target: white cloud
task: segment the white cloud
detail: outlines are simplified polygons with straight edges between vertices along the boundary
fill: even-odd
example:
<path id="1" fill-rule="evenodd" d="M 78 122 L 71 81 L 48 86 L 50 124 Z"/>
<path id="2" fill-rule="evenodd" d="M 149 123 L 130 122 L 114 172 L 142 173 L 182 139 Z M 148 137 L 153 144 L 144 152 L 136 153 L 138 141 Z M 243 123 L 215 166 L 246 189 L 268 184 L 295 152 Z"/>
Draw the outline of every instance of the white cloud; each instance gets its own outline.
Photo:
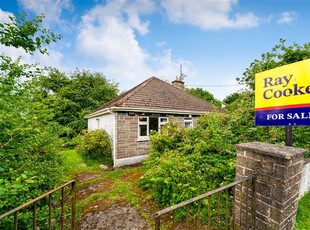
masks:
<path id="1" fill-rule="evenodd" d="M 69 10 L 73 9 L 73 4 L 72 6 L 71 0 L 22 0 L 18 0 L 21 5 L 22 5 L 24 9 L 31 11 L 38 15 L 44 14 L 46 19 L 42 22 L 46 24 L 53 23 L 54 23 L 60 26 L 61 29 L 65 29 L 69 27 L 68 23 L 65 20 L 61 19 L 61 14 L 63 10 Z"/>
<path id="2" fill-rule="evenodd" d="M 36 52 L 32 55 L 28 53 L 27 53 L 21 48 L 9 47 L 2 45 L 0 45 L 0 49 L 3 54 L 10 57 L 14 60 L 21 56 L 21 63 L 26 64 L 30 64 L 37 63 L 41 66 L 51 66 L 58 69 L 62 71 L 67 71 L 70 69 L 64 65 L 63 54 L 56 50 L 52 49 L 48 49 L 49 55 L 44 55 L 39 52 Z"/>
<path id="3" fill-rule="evenodd" d="M 23 57 L 21 59 L 21 63 L 24 64 L 30 64 L 37 63 L 41 66 L 51 66 L 55 68 L 57 68 L 62 71 L 68 71 L 69 66 L 66 66 L 65 62 L 64 61 L 64 56 L 61 52 L 56 50 L 57 49 L 52 48 L 53 44 L 52 44 L 48 47 L 47 47 L 49 55 L 44 55 L 37 51 L 32 55 L 28 53 L 26 53 L 24 49 L 20 48 L 16 48 L 12 46 L 8 47 L 1 44 L 0 45 L 0 52 L 7 56 L 11 57 L 14 61 L 15 60 L 19 57 Z M 10 21 L 8 17 L 9 16 L 14 16 L 12 13 L 3 11 L 0 8 L 0 21 L 1 23 Z M 31 6 L 35 6 L 34 1 L 29 0 L 30 5 L 29 3 L 28 7 L 31 8 Z M 57 43 L 57 48 L 64 44 L 60 41 L 61 42 Z M 28 0 L 24 0 L 22 1 L 26 4 Z M 40 0 L 42 4 L 42 2 L 46 2 L 48 1 Z M 55 10 L 52 6 L 51 8 L 53 12 Z M 60 4 L 58 0 L 56 4 Z"/>
<path id="4" fill-rule="evenodd" d="M 192 25 L 197 26 L 204 30 L 216 30 L 224 28 L 249 28 L 253 27 L 258 26 L 259 22 L 259 18 L 251 12 L 243 13 L 235 13 L 232 17 L 232 7 L 237 4 L 237 0 L 220 0 L 222 1 L 214 0 L 198 0 L 194 1 L 182 0 L 162 0 L 161 5 L 166 12 L 170 20 L 175 23 L 184 23 Z"/>
<path id="5" fill-rule="evenodd" d="M 149 22 L 141 22 L 140 18 L 140 14 L 141 15 L 153 12 L 155 10 L 155 6 L 153 1 L 149 0 L 137 0 L 135 1 L 123 1 L 121 2 L 125 3 L 123 9 L 124 11 L 127 15 L 128 19 L 128 25 L 137 30 L 140 34 L 144 35 L 149 32 L 148 31 Z"/>
<path id="6" fill-rule="evenodd" d="M 10 22 L 9 16 L 15 16 L 11 13 L 6 11 L 4 11 L 0 9 L 0 23 L 5 23 Z"/>
<path id="7" fill-rule="evenodd" d="M 77 43 L 78 48 L 81 53 L 88 55 L 88 58 L 96 59 L 96 63 L 100 62 L 102 66 L 102 71 L 108 76 L 112 76 L 117 77 L 117 81 L 124 85 L 128 81 L 137 83 L 151 76 L 165 76 L 171 73 L 171 66 L 175 66 L 175 64 L 171 59 L 171 55 L 165 55 L 155 58 L 151 57 L 145 49 L 141 48 L 136 38 L 136 33 L 143 35 L 147 34 L 149 23 L 141 20 L 141 15 L 152 12 L 156 8 L 152 1 L 135 1 L 116 0 L 108 2 L 106 5 L 98 5 L 82 17 Z M 176 69 L 174 67 L 174 73 L 176 73 Z"/>
<path id="8" fill-rule="evenodd" d="M 147 72 L 143 64 L 148 55 L 139 46 L 134 33 L 133 27 L 145 34 L 147 28 L 143 28 L 143 23 L 135 22 L 137 24 L 130 23 L 122 18 L 121 12 L 119 9 L 115 9 L 115 2 L 104 6 L 98 6 L 83 16 L 81 25 L 80 26 L 80 32 L 77 39 L 78 43 L 78 49 L 84 53 L 94 57 L 100 58 L 106 66 L 107 71 L 115 73 L 113 75 L 121 76 L 125 74 L 130 75 L 137 72 Z M 135 16 L 130 16 L 131 18 Z"/>
<path id="9" fill-rule="evenodd" d="M 63 9 L 69 9 L 72 7 L 71 0 L 35 0 L 37 1 L 29 0 L 19 0 L 20 3 L 25 9 L 30 10 L 39 15 L 43 13 L 46 17 L 46 20 L 58 20 Z"/>
<path id="10" fill-rule="evenodd" d="M 292 21 L 296 20 L 298 15 L 297 14 L 295 11 L 285 11 L 287 12 L 283 12 L 277 22 L 279 23 L 277 24 L 287 24 L 287 25 L 291 24 Z"/>
<path id="11" fill-rule="evenodd" d="M 22 57 L 21 62 L 22 63 L 32 64 L 33 63 L 38 63 L 42 66 L 48 66 L 53 65 L 53 67 L 58 68 L 63 70 L 67 69 L 62 65 L 63 61 L 63 55 L 59 52 L 55 50 L 51 49 L 47 49 L 50 54 L 51 55 L 43 55 L 39 52 L 35 52 L 33 56 L 27 53 L 21 48 L 10 47 L 0 44 L 0 49 L 3 54 L 10 57 L 14 60 L 21 56 Z M 3 23 L 8 22 L 10 21 L 8 16 L 14 16 L 12 13 L 4 11 L 0 9 L 0 22 Z M 33 1 L 29 1 L 31 3 L 29 6 L 35 2 Z M 28 1 L 23 1 L 25 3 Z"/>
<path id="12" fill-rule="evenodd" d="M 18 58 L 20 56 L 27 55 L 25 51 L 21 48 L 18 48 L 5 46 L 1 44 L 0 43 L 0 47 L 1 53 L 2 53 L 7 56 L 13 59 L 14 60 Z"/>
<path id="13" fill-rule="evenodd" d="M 157 42 L 156 45 L 158 48 L 161 48 L 166 46 L 166 42 L 164 41 L 160 41 L 162 42 Z"/>
<path id="14" fill-rule="evenodd" d="M 68 66 L 64 65 L 64 55 L 60 52 L 56 50 L 52 49 L 48 49 L 49 55 L 43 55 L 39 53 L 36 53 L 33 58 L 36 62 L 40 63 L 41 66 L 51 66 L 54 68 L 56 68 L 61 71 L 69 71 Z"/>
<path id="15" fill-rule="evenodd" d="M 196 71 L 192 69 L 191 62 L 186 60 L 181 59 L 177 60 L 173 60 L 172 53 L 171 49 L 164 49 L 160 54 L 155 57 L 150 58 L 151 66 L 153 66 L 154 70 L 155 76 L 159 76 L 157 77 L 167 80 L 175 80 L 176 76 L 180 76 L 180 65 L 182 65 L 183 73 L 184 74 L 186 75 L 190 73 L 190 75 L 194 75 Z"/>

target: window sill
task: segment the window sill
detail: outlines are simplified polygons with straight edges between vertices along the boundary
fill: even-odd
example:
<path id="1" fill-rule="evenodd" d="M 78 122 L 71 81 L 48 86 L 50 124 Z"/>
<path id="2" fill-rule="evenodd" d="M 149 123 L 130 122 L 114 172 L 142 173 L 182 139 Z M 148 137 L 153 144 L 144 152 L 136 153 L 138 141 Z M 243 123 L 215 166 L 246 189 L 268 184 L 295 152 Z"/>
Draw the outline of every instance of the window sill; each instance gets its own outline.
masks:
<path id="1" fill-rule="evenodd" d="M 138 137 L 137 141 L 139 142 L 148 141 L 151 139 L 147 136 L 145 137 Z"/>

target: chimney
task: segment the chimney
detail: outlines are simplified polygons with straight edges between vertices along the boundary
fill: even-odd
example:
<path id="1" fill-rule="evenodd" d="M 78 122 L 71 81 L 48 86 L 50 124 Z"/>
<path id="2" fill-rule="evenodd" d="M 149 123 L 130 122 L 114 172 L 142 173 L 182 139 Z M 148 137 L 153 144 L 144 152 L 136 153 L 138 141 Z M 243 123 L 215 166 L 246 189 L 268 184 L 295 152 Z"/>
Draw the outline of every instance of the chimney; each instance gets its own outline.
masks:
<path id="1" fill-rule="evenodd" d="M 177 88 L 183 90 L 185 89 L 185 84 L 180 77 L 176 77 L 176 80 L 172 81 L 172 85 Z"/>

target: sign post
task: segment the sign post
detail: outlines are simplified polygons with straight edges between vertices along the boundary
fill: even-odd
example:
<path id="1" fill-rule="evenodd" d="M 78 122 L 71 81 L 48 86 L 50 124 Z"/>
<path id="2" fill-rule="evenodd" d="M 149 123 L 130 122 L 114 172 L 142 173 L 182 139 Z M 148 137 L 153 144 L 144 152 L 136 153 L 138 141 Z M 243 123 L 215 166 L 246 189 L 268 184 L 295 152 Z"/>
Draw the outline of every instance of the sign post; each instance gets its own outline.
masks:
<path id="1" fill-rule="evenodd" d="M 291 146 L 292 144 L 292 126 L 310 126 L 310 59 L 283 66 L 259 73 L 255 75 L 255 122 L 257 126 L 286 126 L 286 145 Z"/>
<path id="2" fill-rule="evenodd" d="M 286 137 L 285 144 L 287 146 L 292 146 L 292 126 L 286 126 L 285 129 L 285 139 Z"/>

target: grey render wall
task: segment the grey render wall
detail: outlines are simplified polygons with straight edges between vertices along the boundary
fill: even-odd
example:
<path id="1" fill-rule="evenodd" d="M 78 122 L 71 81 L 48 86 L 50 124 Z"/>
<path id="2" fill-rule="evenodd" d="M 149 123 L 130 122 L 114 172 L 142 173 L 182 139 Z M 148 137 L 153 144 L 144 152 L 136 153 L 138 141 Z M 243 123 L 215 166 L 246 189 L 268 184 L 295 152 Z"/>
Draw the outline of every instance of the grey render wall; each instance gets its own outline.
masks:
<path id="1" fill-rule="evenodd" d="M 310 191 L 310 158 L 304 160 L 304 168 L 302 174 L 301 182 L 300 186 L 299 197 L 301 197 L 306 193 Z"/>

